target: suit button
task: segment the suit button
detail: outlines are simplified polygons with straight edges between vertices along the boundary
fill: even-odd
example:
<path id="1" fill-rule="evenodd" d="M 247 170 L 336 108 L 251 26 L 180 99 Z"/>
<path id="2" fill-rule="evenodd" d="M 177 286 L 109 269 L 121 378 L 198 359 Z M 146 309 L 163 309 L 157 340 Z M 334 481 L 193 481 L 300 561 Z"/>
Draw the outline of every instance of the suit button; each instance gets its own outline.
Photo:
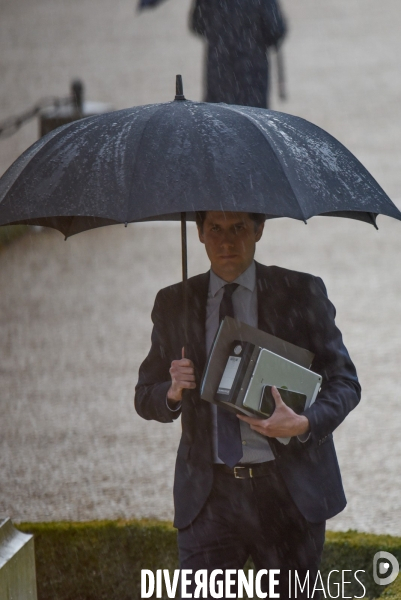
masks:
<path id="1" fill-rule="evenodd" d="M 246 445 L 247 443 L 244 439 L 242 442 L 243 445 Z"/>

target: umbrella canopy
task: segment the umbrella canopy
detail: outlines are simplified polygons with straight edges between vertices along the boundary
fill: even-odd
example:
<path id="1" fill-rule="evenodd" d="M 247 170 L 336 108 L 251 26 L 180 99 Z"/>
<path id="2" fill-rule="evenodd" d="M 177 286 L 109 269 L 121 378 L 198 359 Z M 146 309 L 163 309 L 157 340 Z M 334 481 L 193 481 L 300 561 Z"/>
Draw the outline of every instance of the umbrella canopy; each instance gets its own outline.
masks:
<path id="1" fill-rule="evenodd" d="M 0 180 L 0 225 L 20 223 L 45 225 L 59 229 L 66 237 L 102 225 L 164 219 L 169 220 L 181 219 L 183 212 L 192 220 L 196 211 L 216 210 L 265 213 L 267 218 L 288 217 L 304 221 L 315 215 L 346 216 L 375 224 L 376 215 L 383 214 L 401 220 L 401 214 L 382 189 L 358 160 L 338 141 L 322 129 L 299 117 L 264 109 L 187 101 L 179 88 L 176 100 L 168 103 L 141 106 L 86 118 L 62 127 L 43 137 L 18 158 Z"/>

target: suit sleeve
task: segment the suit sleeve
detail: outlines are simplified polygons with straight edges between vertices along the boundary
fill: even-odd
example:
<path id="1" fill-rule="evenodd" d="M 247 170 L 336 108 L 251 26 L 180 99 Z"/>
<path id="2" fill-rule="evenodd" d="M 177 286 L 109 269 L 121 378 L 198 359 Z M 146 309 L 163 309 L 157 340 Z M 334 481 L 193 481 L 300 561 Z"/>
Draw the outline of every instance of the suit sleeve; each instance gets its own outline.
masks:
<path id="1" fill-rule="evenodd" d="M 190 12 L 189 23 L 189 27 L 190 31 L 202 37 L 206 37 L 207 33 L 207 8 L 205 5 L 205 3 L 200 0 L 195 0 L 192 8 Z"/>
<path id="2" fill-rule="evenodd" d="M 148 355 L 141 365 L 139 371 L 138 382 L 135 389 L 135 406 L 136 410 L 140 416 L 147 420 L 155 420 L 161 422 L 172 422 L 181 415 L 181 410 L 177 410 L 173 411 L 168 408 L 166 400 L 168 390 L 171 384 L 171 379 L 169 371 L 171 365 L 168 340 L 164 321 L 162 308 L 165 304 L 162 299 L 163 293 L 162 291 L 157 294 L 151 317 L 154 324 L 151 337 L 151 347 Z"/>
<path id="3" fill-rule="evenodd" d="M 284 38 L 287 32 L 286 22 L 277 0 L 266 0 L 261 3 L 262 13 L 262 29 L 264 41 L 267 48 L 274 46 L 278 46 L 279 44 Z"/>
<path id="4" fill-rule="evenodd" d="M 319 278 L 314 278 L 314 282 L 311 287 L 312 294 L 311 301 L 308 305 L 308 320 L 311 324 L 310 332 L 311 350 L 316 354 L 311 369 L 323 376 L 321 389 L 314 404 L 303 413 L 309 420 L 312 439 L 319 440 L 330 434 L 338 427 L 348 414 L 359 402 L 361 395 L 361 388 L 359 384 L 355 368 L 343 343 L 341 333 L 335 323 L 335 308 L 328 298 L 323 281 Z"/>

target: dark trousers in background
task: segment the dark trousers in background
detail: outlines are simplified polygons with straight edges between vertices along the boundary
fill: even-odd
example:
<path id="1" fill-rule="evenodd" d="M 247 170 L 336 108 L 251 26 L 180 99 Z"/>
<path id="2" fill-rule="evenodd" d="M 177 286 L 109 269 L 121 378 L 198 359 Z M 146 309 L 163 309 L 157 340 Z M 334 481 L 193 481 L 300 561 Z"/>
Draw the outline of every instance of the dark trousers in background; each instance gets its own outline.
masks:
<path id="1" fill-rule="evenodd" d="M 288 584 L 288 572 L 297 571 L 302 582 L 308 570 L 311 583 L 310 594 L 320 565 L 325 535 L 325 523 L 309 523 L 301 514 L 291 498 L 277 469 L 275 460 L 270 462 L 268 475 L 250 479 L 235 479 L 233 475 L 215 469 L 214 483 L 210 497 L 201 512 L 192 524 L 178 532 L 178 538 L 180 569 L 206 569 L 210 572 L 215 569 L 242 569 L 250 555 L 253 559 L 256 571 L 263 569 L 280 569 L 279 581 L 280 585 L 274 589 L 280 593 L 280 600 L 289 599 Z M 262 590 L 268 593 L 268 581 L 265 576 L 262 580 Z M 302 594 L 298 589 L 297 598 L 308 598 L 306 588 Z M 295 597 L 293 590 L 290 596 Z"/>

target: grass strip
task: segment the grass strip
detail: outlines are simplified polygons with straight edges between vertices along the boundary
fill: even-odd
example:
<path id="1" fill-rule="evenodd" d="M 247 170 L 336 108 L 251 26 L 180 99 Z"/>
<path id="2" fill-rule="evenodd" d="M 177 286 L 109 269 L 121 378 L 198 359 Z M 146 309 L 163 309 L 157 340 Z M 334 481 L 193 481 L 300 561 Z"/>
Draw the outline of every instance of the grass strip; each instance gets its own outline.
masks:
<path id="1" fill-rule="evenodd" d="M 140 597 L 140 569 L 167 569 L 172 570 L 178 568 L 178 557 L 175 531 L 170 523 L 145 520 L 122 521 L 23 523 L 17 526 L 20 530 L 34 534 L 39 600 L 132 600 Z M 372 568 L 374 554 L 381 549 L 392 553 L 401 563 L 401 538 L 384 535 L 380 536 L 349 531 L 327 533 L 321 569 L 323 581 L 327 582 L 327 576 L 331 570 L 366 571 L 358 575 L 366 588 L 366 597 L 377 598 L 381 595 L 387 600 L 401 600 L 401 575 L 387 589 L 374 583 Z M 353 580 L 354 584 L 347 585 L 345 596 L 361 595 L 362 587 Z M 332 583 L 341 581 L 341 574 L 334 573 L 331 579 Z M 338 589 L 334 584 L 330 593 L 335 596 Z M 344 579 L 352 579 L 352 573 L 347 573 Z"/>

